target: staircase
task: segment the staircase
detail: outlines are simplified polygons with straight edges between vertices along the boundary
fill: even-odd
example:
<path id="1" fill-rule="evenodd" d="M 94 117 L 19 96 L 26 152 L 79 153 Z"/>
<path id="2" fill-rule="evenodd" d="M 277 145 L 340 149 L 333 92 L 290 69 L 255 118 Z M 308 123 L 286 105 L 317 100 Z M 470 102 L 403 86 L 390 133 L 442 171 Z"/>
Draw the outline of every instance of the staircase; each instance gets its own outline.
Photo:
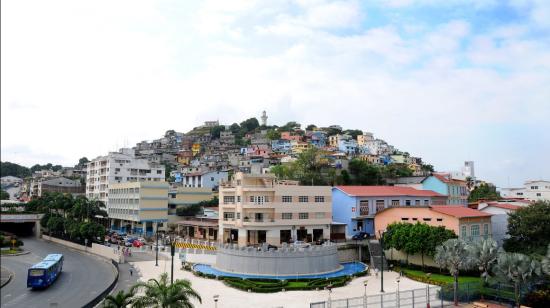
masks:
<path id="1" fill-rule="evenodd" d="M 371 266 L 376 269 L 381 270 L 382 268 L 382 262 L 383 264 L 384 270 L 388 270 L 388 265 L 385 257 L 383 257 L 381 251 L 382 251 L 381 246 L 378 240 L 369 240 L 368 243 L 369 250 L 371 263 Z"/>

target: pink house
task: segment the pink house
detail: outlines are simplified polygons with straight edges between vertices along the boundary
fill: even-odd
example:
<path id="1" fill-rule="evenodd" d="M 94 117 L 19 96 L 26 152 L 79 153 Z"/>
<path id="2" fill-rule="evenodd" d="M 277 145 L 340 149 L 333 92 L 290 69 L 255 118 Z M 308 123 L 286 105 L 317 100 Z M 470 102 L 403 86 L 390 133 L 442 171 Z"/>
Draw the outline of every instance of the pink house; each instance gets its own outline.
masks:
<path id="1" fill-rule="evenodd" d="M 387 229 L 388 224 L 400 222 L 411 223 L 425 223 L 432 226 L 442 226 L 449 230 L 453 230 L 457 235 L 466 240 L 471 240 L 492 235 L 491 218 L 492 214 L 483 212 L 473 209 L 458 205 L 449 205 L 447 206 L 406 207 L 390 207 L 376 213 L 375 220 L 375 231 L 376 237 L 379 237 L 381 232 Z"/>
<path id="2" fill-rule="evenodd" d="M 281 132 L 281 136 L 280 139 L 285 140 L 290 140 L 301 141 L 302 139 L 302 137 L 298 135 L 292 135 L 291 132 Z"/>

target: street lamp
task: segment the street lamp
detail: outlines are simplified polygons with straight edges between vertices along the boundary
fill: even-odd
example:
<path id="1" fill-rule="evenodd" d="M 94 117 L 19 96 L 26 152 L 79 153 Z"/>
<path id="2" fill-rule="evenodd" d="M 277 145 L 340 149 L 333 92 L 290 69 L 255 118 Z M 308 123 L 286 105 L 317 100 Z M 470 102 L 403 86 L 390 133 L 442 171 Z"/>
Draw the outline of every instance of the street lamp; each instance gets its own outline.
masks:
<path id="1" fill-rule="evenodd" d="M 213 297 L 215 304 L 215 308 L 217 308 L 217 303 L 219 299 L 219 295 L 215 294 L 217 295 L 213 295 Z"/>
<path id="2" fill-rule="evenodd" d="M 399 286 L 400 280 L 399 275 L 396 279 L 397 287 L 397 295 L 396 300 L 397 298 L 397 308 L 401 307 L 400 306 L 400 290 Z"/>
<path id="3" fill-rule="evenodd" d="M 367 286 L 368 282 L 366 279 L 363 283 L 364 287 L 364 307 L 366 308 L 367 306 Z"/>
<path id="4" fill-rule="evenodd" d="M 176 240 L 175 235 L 173 239 L 171 234 L 169 237 L 169 241 L 171 250 L 171 284 L 173 284 L 174 265 L 175 246 L 175 244 Z"/>
<path id="5" fill-rule="evenodd" d="M 155 249 L 156 253 L 155 266 L 159 267 L 158 266 L 158 256 L 159 244 L 158 240 L 159 242 L 159 237 L 158 230 L 156 230 L 156 245 Z"/>
<path id="6" fill-rule="evenodd" d="M 426 273 L 427 278 L 428 282 L 426 286 L 427 294 L 427 308 L 430 308 L 430 288 L 429 290 L 430 285 L 429 285 L 431 273 Z"/>
<path id="7" fill-rule="evenodd" d="M 384 264 L 384 251 L 383 240 L 385 232 L 383 232 L 379 230 L 380 239 L 381 253 L 380 257 L 381 269 L 381 291 L 379 292 L 383 293 L 385 292 L 383 288 L 383 282 Z"/>
<path id="8" fill-rule="evenodd" d="M 332 283 L 329 283 L 326 287 L 329 293 L 328 302 L 328 307 L 330 308 L 331 306 L 331 294 L 333 286 Z"/>

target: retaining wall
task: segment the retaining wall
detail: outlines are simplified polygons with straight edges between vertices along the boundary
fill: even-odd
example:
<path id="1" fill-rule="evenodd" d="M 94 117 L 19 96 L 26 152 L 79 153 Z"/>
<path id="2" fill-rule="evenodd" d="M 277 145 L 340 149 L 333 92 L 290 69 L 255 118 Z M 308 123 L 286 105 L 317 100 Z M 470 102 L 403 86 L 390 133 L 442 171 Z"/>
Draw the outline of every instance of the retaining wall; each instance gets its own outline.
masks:
<path id="1" fill-rule="evenodd" d="M 121 257 L 119 253 L 113 249 L 113 248 L 94 243 L 92 243 L 92 247 L 88 247 L 75 243 L 46 235 L 43 235 L 42 238 L 49 241 L 60 244 L 73 249 L 90 253 L 97 255 L 104 258 L 112 260 L 119 263 L 121 262 Z"/>

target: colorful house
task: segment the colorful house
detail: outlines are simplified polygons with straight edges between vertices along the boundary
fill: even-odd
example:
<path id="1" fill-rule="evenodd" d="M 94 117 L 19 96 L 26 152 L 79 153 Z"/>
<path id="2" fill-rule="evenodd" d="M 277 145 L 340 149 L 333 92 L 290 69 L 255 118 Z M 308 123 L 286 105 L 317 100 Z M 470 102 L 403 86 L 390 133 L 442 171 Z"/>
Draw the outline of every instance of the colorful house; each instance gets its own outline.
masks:
<path id="1" fill-rule="evenodd" d="M 467 206 L 468 202 L 468 193 L 467 184 L 465 181 L 453 179 L 447 174 L 434 174 L 430 176 L 423 180 L 423 189 L 427 190 L 431 190 L 439 193 L 448 196 L 447 204 L 460 205 Z"/>
<path id="2" fill-rule="evenodd" d="M 437 205 L 442 205 L 446 204 L 446 196 L 429 190 L 419 190 L 409 187 L 383 186 L 338 186 L 332 188 L 332 201 L 333 221 L 347 224 L 346 231 L 346 237 L 349 238 L 359 231 L 365 231 L 372 235 L 374 232 L 374 222 L 376 213 L 384 209 L 392 207 L 415 207 Z"/>
<path id="3" fill-rule="evenodd" d="M 476 240 L 483 238 L 491 237 L 492 233 L 491 220 L 491 214 L 461 206 L 433 206 L 411 207 L 406 207 L 399 206 L 384 209 L 375 214 L 375 222 L 376 238 L 386 230 L 388 225 L 399 222 L 412 223 L 425 223 L 432 226 L 441 226 L 453 231 L 461 238 L 468 241 Z"/>

